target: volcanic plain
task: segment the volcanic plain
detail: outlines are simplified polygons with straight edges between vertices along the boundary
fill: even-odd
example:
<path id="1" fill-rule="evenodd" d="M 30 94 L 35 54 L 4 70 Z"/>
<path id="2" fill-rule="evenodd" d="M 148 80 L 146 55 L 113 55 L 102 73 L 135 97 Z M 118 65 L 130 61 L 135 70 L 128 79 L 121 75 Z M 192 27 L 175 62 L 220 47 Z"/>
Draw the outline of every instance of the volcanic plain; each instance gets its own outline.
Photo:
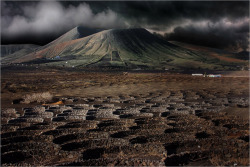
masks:
<path id="1" fill-rule="evenodd" d="M 1 166 L 26 166 L 30 165 L 49 166 L 170 166 L 186 165 L 191 166 L 200 165 L 213 166 L 230 165 L 249 166 L 249 76 L 248 71 L 241 73 L 226 73 L 220 78 L 194 77 L 189 74 L 182 74 L 164 71 L 106 71 L 84 70 L 69 68 L 51 68 L 39 66 L 28 67 L 12 66 L 2 67 L 1 82 Z M 40 94 L 47 95 L 41 99 Z"/>

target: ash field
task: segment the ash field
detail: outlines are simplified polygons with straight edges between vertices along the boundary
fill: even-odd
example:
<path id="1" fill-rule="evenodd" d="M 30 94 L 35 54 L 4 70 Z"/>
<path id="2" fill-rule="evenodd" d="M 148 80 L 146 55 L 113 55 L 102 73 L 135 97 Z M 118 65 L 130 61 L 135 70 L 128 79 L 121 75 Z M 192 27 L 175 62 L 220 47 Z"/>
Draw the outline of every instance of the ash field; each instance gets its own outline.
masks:
<path id="1" fill-rule="evenodd" d="M 92 72 L 81 70 L 51 68 L 17 67 L 7 67 L 2 69 L 1 110 L 1 166 L 19 165 L 24 166 L 31 165 L 58 166 L 170 166 L 187 165 L 191 166 L 202 165 L 208 166 L 227 165 L 249 166 L 249 77 L 236 77 L 232 74 L 226 74 L 220 78 L 193 77 L 189 74 L 167 73 L 163 71 L 155 73 L 149 72 L 138 72 L 132 71 L 125 73 L 118 71 L 114 72 L 106 71 Z"/>
<path id="2" fill-rule="evenodd" d="M 52 42 L 44 46 L 30 45 L 1 45 L 1 166 L 8 166 L 173 166 L 185 165 L 192 166 L 217 166 L 230 165 L 249 166 L 249 59 L 248 54 L 236 53 L 172 41 L 169 42 L 152 34 L 145 29 L 114 29 L 96 32 L 91 35 L 84 37 L 82 27 L 76 27 Z M 192 73 L 222 74 L 222 77 L 215 78 L 192 76 Z"/>

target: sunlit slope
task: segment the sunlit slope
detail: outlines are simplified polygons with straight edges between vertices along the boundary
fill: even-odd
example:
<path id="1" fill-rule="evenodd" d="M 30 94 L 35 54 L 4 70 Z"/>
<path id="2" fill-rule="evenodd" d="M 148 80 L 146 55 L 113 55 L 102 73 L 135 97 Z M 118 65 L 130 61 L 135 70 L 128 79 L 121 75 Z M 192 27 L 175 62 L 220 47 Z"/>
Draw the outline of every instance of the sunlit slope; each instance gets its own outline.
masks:
<path id="1" fill-rule="evenodd" d="M 42 59 L 46 59 L 46 65 L 67 66 L 79 66 L 77 67 L 94 66 L 98 67 L 107 66 L 112 66 L 132 68 L 140 67 L 147 68 L 170 68 L 181 69 L 185 68 L 214 69 L 223 69 L 224 67 L 217 57 L 210 57 L 199 52 L 190 50 L 170 43 L 152 34 L 146 30 L 141 28 L 134 29 L 114 29 L 102 31 L 92 35 L 82 38 L 61 42 L 59 38 L 56 43 L 46 45 L 44 49 L 37 51 L 15 60 L 14 63 L 27 62 L 31 62 L 33 61 L 38 62 Z M 73 34 L 68 32 L 64 36 L 65 39 Z"/>
<path id="2" fill-rule="evenodd" d="M 61 36 L 48 44 L 42 47 L 43 48 L 49 47 L 49 46 L 58 44 L 69 41 L 85 37 L 96 33 L 101 31 L 101 29 L 88 28 L 86 27 L 78 26 L 74 28 Z"/>

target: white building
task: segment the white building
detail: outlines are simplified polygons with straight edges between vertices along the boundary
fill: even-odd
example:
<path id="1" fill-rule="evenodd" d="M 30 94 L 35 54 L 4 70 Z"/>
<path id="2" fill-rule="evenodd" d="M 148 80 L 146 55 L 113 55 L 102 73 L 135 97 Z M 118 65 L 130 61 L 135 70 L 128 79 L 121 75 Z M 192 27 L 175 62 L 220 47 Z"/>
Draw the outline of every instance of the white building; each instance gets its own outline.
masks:
<path id="1" fill-rule="evenodd" d="M 196 74 L 192 74 L 192 76 L 201 76 L 202 78 L 203 74 L 198 74 L 200 73 Z"/>

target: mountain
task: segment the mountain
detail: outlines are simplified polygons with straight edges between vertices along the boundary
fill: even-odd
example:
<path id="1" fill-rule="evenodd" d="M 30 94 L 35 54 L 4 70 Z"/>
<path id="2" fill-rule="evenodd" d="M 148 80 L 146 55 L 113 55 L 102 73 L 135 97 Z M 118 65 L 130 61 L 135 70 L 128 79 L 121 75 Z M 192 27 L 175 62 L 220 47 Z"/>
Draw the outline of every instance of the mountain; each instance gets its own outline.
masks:
<path id="1" fill-rule="evenodd" d="M 215 56 L 211 56 L 200 50 L 196 50 L 171 43 L 150 33 L 145 29 L 141 28 L 125 29 L 113 29 L 101 31 L 85 37 L 84 38 L 78 26 L 52 42 L 31 53 L 24 56 L 16 56 L 16 58 L 11 60 L 12 63 L 37 63 L 51 66 L 88 67 L 108 67 L 131 68 L 155 68 L 160 69 L 164 68 L 173 69 L 213 69 L 222 70 L 229 67 L 235 67 L 238 65 L 245 65 L 248 61 L 240 61 L 232 62 Z"/>

